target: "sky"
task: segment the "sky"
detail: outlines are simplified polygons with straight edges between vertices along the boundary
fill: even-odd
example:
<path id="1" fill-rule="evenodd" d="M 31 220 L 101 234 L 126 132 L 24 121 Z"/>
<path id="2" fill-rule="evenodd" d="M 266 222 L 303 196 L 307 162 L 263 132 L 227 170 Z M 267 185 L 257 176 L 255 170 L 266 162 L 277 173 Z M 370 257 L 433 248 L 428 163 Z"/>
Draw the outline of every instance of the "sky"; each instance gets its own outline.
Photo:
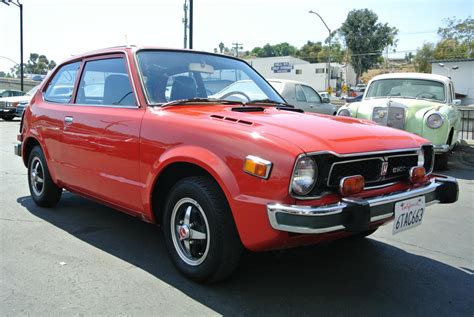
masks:
<path id="1" fill-rule="evenodd" d="M 323 17 L 331 30 L 339 28 L 346 18 L 349 10 L 367 8 L 377 13 L 380 22 L 386 23 L 399 29 L 397 52 L 399 56 L 419 48 L 425 42 L 438 42 L 437 30 L 446 18 L 453 17 L 464 19 L 474 15 L 474 0 L 361 0 L 353 1 L 333 0 L 329 1 L 309 0 L 194 0 L 194 49 L 212 51 L 222 42 L 229 48 L 234 42 L 243 43 L 243 50 L 250 50 L 254 47 L 285 42 L 300 47 L 308 41 L 324 41 L 328 32 L 317 16 L 307 12 L 313 9 Z M 95 49 L 126 44 L 151 45 L 174 48 L 183 48 L 183 0 L 20 0 L 24 7 L 24 58 L 25 64 L 30 53 L 40 53 L 58 62 L 72 55 Z M 8 6 L 0 3 L 0 71 L 7 71 L 15 65 L 8 58 L 18 63 L 20 59 L 19 9 L 12 5 Z"/>

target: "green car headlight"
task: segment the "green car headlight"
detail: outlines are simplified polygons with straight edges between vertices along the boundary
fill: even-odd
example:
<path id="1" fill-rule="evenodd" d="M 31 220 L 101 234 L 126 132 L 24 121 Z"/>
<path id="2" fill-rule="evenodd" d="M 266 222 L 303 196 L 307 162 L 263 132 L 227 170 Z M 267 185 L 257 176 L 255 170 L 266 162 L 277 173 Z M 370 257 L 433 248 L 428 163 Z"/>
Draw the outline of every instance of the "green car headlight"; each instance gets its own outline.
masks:
<path id="1" fill-rule="evenodd" d="M 433 129 L 437 129 L 441 127 L 443 125 L 444 121 L 443 117 L 438 113 L 431 113 L 427 118 L 426 122 L 427 126 Z"/>
<path id="2" fill-rule="evenodd" d="M 349 109 L 345 108 L 344 109 L 340 109 L 338 113 L 338 116 L 344 116 L 351 117 L 351 111 Z"/>

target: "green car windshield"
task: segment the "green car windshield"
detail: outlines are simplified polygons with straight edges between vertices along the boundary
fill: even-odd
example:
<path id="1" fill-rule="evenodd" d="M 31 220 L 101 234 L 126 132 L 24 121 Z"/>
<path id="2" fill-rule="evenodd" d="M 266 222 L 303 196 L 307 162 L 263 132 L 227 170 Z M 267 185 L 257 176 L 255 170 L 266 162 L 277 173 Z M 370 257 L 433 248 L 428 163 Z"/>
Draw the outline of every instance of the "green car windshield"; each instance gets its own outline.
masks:
<path id="1" fill-rule="evenodd" d="M 181 51 L 153 50 L 142 50 L 137 52 L 138 65 L 150 105 L 156 105 L 163 104 L 177 100 L 196 99 L 223 100 L 241 102 L 249 102 L 257 100 L 267 100 L 279 103 L 285 102 L 269 84 L 245 62 L 232 58 L 211 54 Z"/>
<path id="2" fill-rule="evenodd" d="M 446 98 L 445 91 L 445 87 L 443 83 L 437 81 L 418 79 L 382 79 L 372 82 L 366 94 L 365 98 L 385 98 L 389 97 L 404 98 L 425 99 L 440 102 L 445 102 Z"/>

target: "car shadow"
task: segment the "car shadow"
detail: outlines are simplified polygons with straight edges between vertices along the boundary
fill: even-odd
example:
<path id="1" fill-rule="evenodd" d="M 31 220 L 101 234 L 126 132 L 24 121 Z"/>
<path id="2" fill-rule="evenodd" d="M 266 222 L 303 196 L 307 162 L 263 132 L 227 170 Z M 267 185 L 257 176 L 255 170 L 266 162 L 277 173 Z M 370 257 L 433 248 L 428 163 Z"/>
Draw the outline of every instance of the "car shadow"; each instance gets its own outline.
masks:
<path id="1" fill-rule="evenodd" d="M 215 285 L 205 286 L 191 282 L 177 272 L 168 258 L 161 231 L 155 226 L 73 194 L 65 192 L 56 209 L 47 209 L 36 206 L 30 196 L 17 198 L 17 202 L 34 215 L 69 233 L 74 237 L 146 271 L 218 313 L 225 315 L 273 315 L 278 316 L 301 315 L 362 315 L 366 316 L 385 315 L 471 315 L 474 310 L 472 295 L 474 291 L 472 275 L 465 271 L 422 256 L 411 254 L 391 245 L 368 238 L 354 241 L 346 240 L 314 246 L 283 251 L 245 254 L 239 267 L 231 279 Z"/>
<path id="2" fill-rule="evenodd" d="M 439 171 L 435 169 L 434 172 L 436 173 L 448 175 L 456 178 L 468 180 L 474 180 L 474 146 L 458 146 L 451 154 L 448 163 L 448 170 L 444 171 Z"/>

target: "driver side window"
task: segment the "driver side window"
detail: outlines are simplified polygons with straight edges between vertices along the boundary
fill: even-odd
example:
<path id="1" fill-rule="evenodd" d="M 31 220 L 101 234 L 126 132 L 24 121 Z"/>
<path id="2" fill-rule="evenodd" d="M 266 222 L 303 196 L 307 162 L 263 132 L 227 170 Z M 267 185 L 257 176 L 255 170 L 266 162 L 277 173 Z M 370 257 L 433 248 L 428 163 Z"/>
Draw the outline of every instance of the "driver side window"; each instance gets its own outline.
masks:
<path id="1" fill-rule="evenodd" d="M 79 86 L 76 100 L 76 104 L 89 105 L 118 106 L 136 106 L 136 100 L 129 78 L 124 58 L 108 58 L 110 59 L 94 60 L 86 62 Z"/>

